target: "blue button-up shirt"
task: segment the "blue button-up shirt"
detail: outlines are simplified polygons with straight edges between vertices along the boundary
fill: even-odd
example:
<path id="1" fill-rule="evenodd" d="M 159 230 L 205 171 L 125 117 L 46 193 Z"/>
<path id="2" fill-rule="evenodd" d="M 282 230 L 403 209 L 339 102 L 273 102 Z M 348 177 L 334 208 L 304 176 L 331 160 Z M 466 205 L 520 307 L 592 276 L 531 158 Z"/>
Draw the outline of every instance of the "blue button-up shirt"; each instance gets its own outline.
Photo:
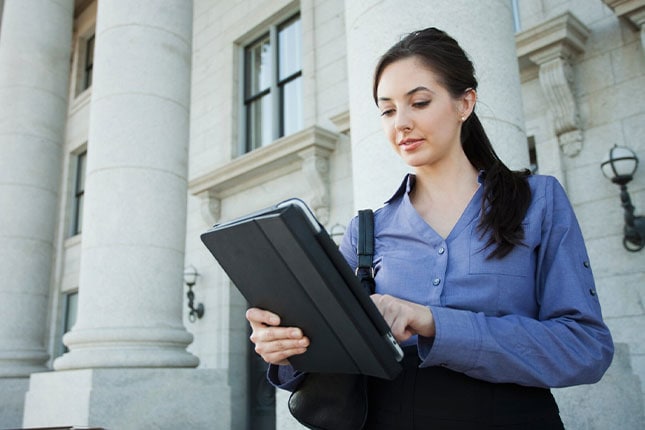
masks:
<path id="1" fill-rule="evenodd" d="M 528 177 L 533 199 L 522 224 L 525 233 L 524 246 L 517 246 L 503 259 L 486 259 L 491 249 L 484 248 L 487 240 L 477 228 L 481 218 L 483 188 L 478 189 L 447 238 L 443 238 L 422 219 L 410 202 L 409 193 L 416 177 L 408 175 L 399 189 L 385 206 L 375 211 L 375 253 L 374 257 L 376 292 L 426 305 L 432 312 L 437 327 L 434 338 L 412 337 L 404 345 L 417 344 L 422 367 L 444 366 L 482 380 L 542 387 L 559 387 L 598 382 L 613 358 L 613 343 L 608 329 L 603 321 L 588 256 L 580 228 L 566 194 L 554 177 L 535 175 Z M 268 376 L 273 385 L 290 390 L 296 387 L 304 376 L 289 366 L 270 366 Z M 350 266 L 357 267 L 358 220 L 356 216 L 350 223 L 340 249 Z"/>
<path id="2" fill-rule="evenodd" d="M 415 177 L 409 174 L 401 187 L 385 206 L 375 211 L 375 272 L 376 291 L 428 306 L 433 313 L 437 334 L 432 338 L 412 337 L 405 344 L 417 344 L 423 367 L 441 365 L 479 379 L 495 382 L 510 382 L 529 386 L 558 387 L 597 382 L 609 366 L 613 355 L 613 343 L 608 329 L 604 323 L 582 234 L 572 208 L 561 186 L 554 177 L 534 175 L 528 178 L 533 198 L 523 222 L 525 246 L 516 246 L 504 259 L 486 258 L 491 249 L 485 247 L 487 239 L 477 227 L 481 218 L 483 188 L 478 189 L 447 238 L 443 238 L 424 221 L 412 205 L 409 196 Z M 340 248 L 350 266 L 356 267 L 357 217 L 351 221 Z"/>

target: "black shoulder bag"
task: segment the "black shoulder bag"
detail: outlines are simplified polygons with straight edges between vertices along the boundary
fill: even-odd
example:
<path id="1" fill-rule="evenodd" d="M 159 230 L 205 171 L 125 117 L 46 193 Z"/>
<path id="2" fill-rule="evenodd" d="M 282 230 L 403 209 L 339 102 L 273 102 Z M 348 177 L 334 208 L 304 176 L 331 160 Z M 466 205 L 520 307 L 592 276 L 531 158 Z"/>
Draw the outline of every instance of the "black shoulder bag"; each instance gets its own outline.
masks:
<path id="1" fill-rule="evenodd" d="M 368 408 L 366 379 L 365 375 L 326 373 L 309 373 L 303 382 L 290 396 L 288 403 L 291 414 L 303 425 L 310 429 L 321 430 L 360 430 L 366 421 Z M 356 270 L 356 274 L 364 288 L 368 290 L 370 294 L 374 292 L 374 272 L 373 268 L 374 240 L 374 223 L 372 210 L 359 210 L 359 232 L 357 248 L 358 254 L 358 266 Z"/>

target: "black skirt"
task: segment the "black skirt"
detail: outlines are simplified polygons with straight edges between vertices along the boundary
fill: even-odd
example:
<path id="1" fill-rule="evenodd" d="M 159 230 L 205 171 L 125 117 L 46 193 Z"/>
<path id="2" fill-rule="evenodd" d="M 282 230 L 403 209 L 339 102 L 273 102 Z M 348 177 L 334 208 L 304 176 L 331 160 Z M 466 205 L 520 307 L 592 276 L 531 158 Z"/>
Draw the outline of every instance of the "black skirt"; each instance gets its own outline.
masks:
<path id="1" fill-rule="evenodd" d="M 478 380 L 442 367 L 419 368 L 420 361 L 415 347 L 405 349 L 405 357 L 402 363 L 403 371 L 395 380 L 391 381 L 375 378 L 368 378 L 368 388 L 369 410 L 365 430 L 413 430 L 428 429 L 451 430 L 462 429 L 466 430 L 495 429 L 541 430 L 564 429 L 555 400 L 548 389 L 529 387 L 506 383 L 500 384 Z"/>

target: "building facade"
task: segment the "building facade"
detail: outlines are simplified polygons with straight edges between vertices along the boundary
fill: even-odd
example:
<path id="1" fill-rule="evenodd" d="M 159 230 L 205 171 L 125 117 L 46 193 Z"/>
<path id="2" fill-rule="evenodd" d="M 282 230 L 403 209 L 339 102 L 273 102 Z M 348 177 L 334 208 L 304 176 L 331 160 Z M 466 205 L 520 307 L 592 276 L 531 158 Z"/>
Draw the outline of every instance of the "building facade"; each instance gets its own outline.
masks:
<path id="1" fill-rule="evenodd" d="M 622 245 L 624 220 L 618 187 L 604 177 L 599 166 L 613 145 L 630 147 L 641 160 L 645 157 L 645 0 L 451 0 L 233 0 L 0 0 L 0 316 L 0 428 L 78 425 L 112 428 L 299 429 L 286 408 L 287 393 L 274 391 L 264 380 L 265 364 L 253 352 L 244 315 L 246 303 L 198 239 L 214 223 L 239 216 L 293 196 L 305 199 L 336 240 L 358 208 L 377 207 L 395 190 L 406 170 L 386 144 L 371 96 L 371 72 L 379 56 L 405 32 L 432 25 L 453 35 L 472 57 L 480 84 L 477 111 L 499 154 L 509 166 L 556 176 L 566 189 L 585 235 L 604 316 L 617 345 L 613 364 L 598 384 L 554 390 L 567 429 L 641 429 L 645 423 L 645 250 L 631 252 Z M 637 214 L 645 213 L 645 170 L 641 167 L 627 187 Z"/>

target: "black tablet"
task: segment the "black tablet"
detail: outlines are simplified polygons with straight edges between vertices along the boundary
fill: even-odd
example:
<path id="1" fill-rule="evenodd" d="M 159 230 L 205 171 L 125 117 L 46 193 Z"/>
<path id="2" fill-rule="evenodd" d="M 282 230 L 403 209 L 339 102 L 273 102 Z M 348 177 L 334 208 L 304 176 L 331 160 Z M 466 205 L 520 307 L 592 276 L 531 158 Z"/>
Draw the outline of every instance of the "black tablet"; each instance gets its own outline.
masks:
<path id="1" fill-rule="evenodd" d="M 267 309 L 281 316 L 281 325 L 300 327 L 311 342 L 306 353 L 290 357 L 291 364 L 299 371 L 363 374 L 392 380 L 402 370 L 399 362 L 403 355 L 402 351 L 376 307 L 333 241 L 304 202 L 298 199 L 290 199 L 267 209 L 227 222 L 216 225 L 200 236 L 203 242 L 251 306 Z"/>

